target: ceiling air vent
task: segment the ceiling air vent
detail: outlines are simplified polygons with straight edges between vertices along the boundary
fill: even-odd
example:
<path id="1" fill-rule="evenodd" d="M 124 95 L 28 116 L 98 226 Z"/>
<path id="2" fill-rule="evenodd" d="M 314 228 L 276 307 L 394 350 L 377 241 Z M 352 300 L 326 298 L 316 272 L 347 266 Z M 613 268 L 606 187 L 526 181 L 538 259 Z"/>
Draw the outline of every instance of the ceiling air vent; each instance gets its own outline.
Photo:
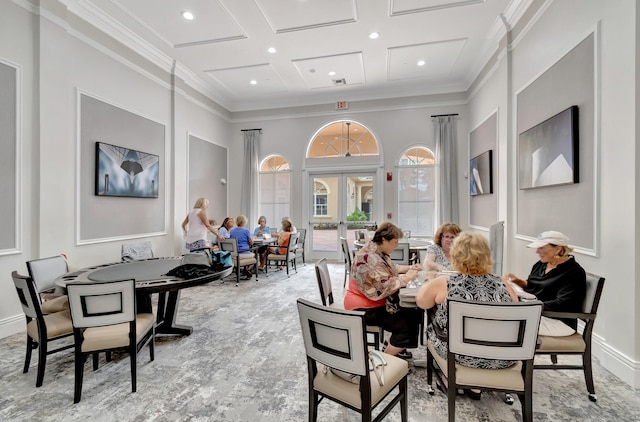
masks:
<path id="1" fill-rule="evenodd" d="M 346 79 L 342 78 L 344 79 L 337 79 L 333 80 L 334 85 L 338 86 L 342 85 L 346 85 Z"/>

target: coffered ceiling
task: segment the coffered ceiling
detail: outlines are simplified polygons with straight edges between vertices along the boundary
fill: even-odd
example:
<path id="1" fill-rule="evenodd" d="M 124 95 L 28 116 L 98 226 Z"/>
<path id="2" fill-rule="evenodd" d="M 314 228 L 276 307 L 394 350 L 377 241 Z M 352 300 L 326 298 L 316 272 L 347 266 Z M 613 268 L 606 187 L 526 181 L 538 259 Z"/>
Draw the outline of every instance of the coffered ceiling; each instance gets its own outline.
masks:
<path id="1" fill-rule="evenodd" d="M 468 88 L 489 58 L 495 52 L 507 26 L 513 26 L 531 0 L 60 0 L 73 13 L 106 32 L 169 71 L 175 62 L 176 73 L 188 83 L 231 111 L 235 111 L 464 91 Z M 192 12 L 194 19 L 189 21 L 181 16 L 184 11 Z M 380 34 L 376 40 L 368 36 L 373 32 Z"/>

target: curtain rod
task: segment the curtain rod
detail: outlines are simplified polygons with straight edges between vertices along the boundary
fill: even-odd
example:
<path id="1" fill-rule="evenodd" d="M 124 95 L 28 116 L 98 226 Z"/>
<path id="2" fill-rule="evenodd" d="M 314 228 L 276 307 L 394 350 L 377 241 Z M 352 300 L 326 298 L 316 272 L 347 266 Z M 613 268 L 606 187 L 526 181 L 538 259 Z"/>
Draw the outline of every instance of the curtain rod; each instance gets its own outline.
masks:
<path id="1" fill-rule="evenodd" d="M 241 130 L 241 132 L 250 131 L 262 131 L 262 129 L 261 128 L 258 128 L 254 129 L 245 129 Z"/>
<path id="2" fill-rule="evenodd" d="M 458 116 L 458 113 L 454 113 L 452 114 L 448 114 L 434 115 L 429 116 L 431 117 L 439 117 L 454 116 Z"/>

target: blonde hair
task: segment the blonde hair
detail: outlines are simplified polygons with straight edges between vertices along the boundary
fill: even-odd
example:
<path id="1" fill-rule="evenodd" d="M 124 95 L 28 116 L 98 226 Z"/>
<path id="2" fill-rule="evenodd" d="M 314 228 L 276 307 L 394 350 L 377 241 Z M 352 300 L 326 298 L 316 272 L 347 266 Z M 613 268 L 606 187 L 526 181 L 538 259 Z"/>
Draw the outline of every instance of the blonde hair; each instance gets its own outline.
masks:
<path id="1" fill-rule="evenodd" d="M 483 275 L 491 272 L 493 263 L 490 246 L 487 240 L 481 233 L 461 232 L 456 238 L 451 249 L 451 256 L 453 269 L 463 274 L 478 275 Z"/>
<path id="2" fill-rule="evenodd" d="M 284 232 L 291 232 L 293 227 L 293 226 L 290 220 L 283 220 L 282 223 L 282 228 Z"/>
<path id="3" fill-rule="evenodd" d="M 240 227 L 244 227 L 245 226 L 247 222 L 247 218 L 243 215 L 238 215 L 236 218 L 236 226 Z"/>
<path id="4" fill-rule="evenodd" d="M 463 231 L 457 224 L 453 223 L 443 223 L 437 230 L 434 236 L 434 243 L 441 247 L 442 234 L 449 232 L 456 236 Z"/>
<path id="5" fill-rule="evenodd" d="M 260 216 L 258 219 L 257 223 L 258 225 L 260 224 L 260 220 L 264 219 L 266 225 L 267 221 L 267 220 L 266 216 Z"/>
<path id="6" fill-rule="evenodd" d="M 206 208 L 209 204 L 209 200 L 203 197 L 201 197 L 197 199 L 194 205 L 194 209 L 201 209 Z"/>

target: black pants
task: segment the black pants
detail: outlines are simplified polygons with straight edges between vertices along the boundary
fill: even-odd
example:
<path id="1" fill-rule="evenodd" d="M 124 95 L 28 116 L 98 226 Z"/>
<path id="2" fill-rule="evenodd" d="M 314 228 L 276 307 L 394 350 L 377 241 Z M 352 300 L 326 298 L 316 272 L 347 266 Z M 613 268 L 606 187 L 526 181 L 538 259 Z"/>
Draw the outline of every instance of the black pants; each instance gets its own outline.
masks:
<path id="1" fill-rule="evenodd" d="M 365 311 L 365 324 L 380 326 L 386 331 L 392 333 L 388 343 L 394 346 L 402 348 L 414 348 L 418 347 L 419 328 L 420 321 L 423 316 L 423 312 L 421 309 L 407 308 L 402 308 L 397 312 L 393 314 L 387 312 L 385 306 L 365 309 L 358 309 Z"/>

